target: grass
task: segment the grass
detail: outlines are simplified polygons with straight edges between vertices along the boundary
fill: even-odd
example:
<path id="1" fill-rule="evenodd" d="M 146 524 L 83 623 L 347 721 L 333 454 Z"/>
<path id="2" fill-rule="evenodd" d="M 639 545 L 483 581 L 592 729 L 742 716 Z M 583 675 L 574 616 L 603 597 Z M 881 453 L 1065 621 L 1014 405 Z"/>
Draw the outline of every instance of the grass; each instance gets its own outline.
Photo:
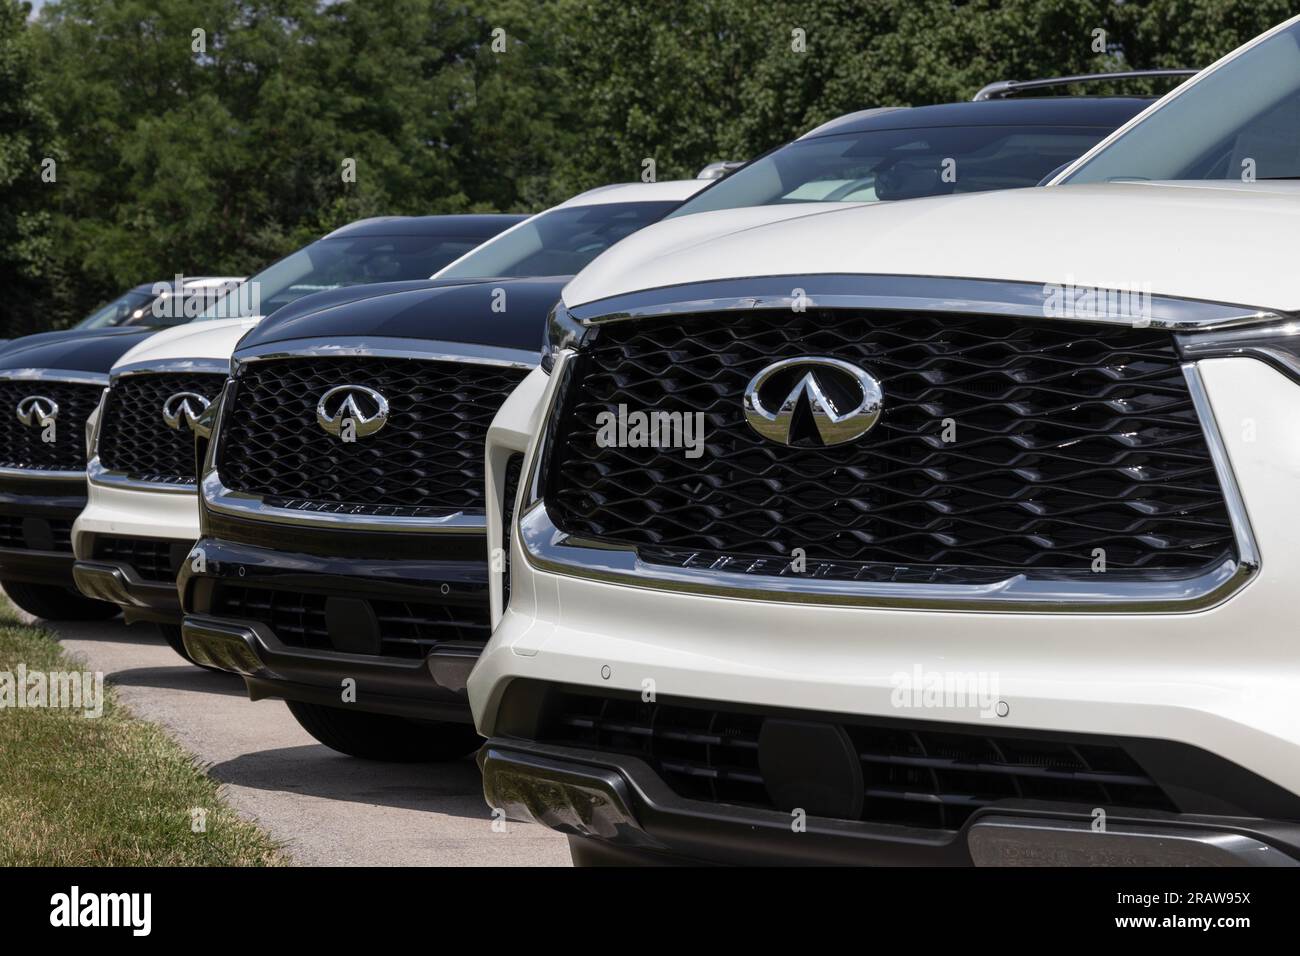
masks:
<path id="1" fill-rule="evenodd" d="M 275 842 L 259 828 L 237 816 L 221 799 L 217 786 L 189 754 L 156 725 L 133 717 L 107 687 L 102 717 L 86 718 L 81 711 L 61 708 L 17 708 L 0 704 L 0 866 L 224 866 L 283 865 L 288 862 Z M 20 662 L 29 672 L 82 671 L 85 665 L 65 654 L 48 632 L 21 622 L 6 599 L 0 596 L 0 673 L 16 674 Z M 206 832 L 193 832 L 192 809 L 206 810 Z"/>

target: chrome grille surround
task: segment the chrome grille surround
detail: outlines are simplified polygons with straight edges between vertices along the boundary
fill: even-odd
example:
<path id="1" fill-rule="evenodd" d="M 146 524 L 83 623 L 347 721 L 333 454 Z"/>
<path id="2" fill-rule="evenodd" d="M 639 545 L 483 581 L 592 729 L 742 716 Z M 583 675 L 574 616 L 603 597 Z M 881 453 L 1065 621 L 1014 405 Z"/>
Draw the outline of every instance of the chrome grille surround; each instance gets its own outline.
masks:
<path id="1" fill-rule="evenodd" d="M 1196 611 L 1218 604 L 1245 586 L 1259 571 L 1260 558 L 1242 498 L 1195 363 L 1183 362 L 1182 369 L 1224 497 L 1235 544 L 1235 555 L 1193 576 L 1145 580 L 1112 580 L 1104 574 L 1040 579 L 1022 573 L 977 583 L 840 581 L 728 571 L 724 561 L 701 566 L 673 566 L 641 560 L 635 547 L 566 534 L 553 521 L 544 502 L 542 468 L 578 352 L 569 348 L 558 355 L 546 396 L 546 427 L 527 466 L 527 494 L 515 522 L 526 560 L 540 570 L 638 587 L 777 602 L 985 612 L 1159 613 Z M 900 310 L 1043 319 L 1043 285 L 925 277 L 794 276 L 706 283 L 656 290 L 603 300 L 568 311 L 588 329 L 611 322 L 643 321 L 695 312 L 790 310 L 796 301 L 789 289 L 801 289 L 806 308 Z M 1183 332 L 1229 328 L 1279 320 L 1279 314 L 1249 307 L 1152 297 L 1149 328 Z M 1106 324 L 1133 325 L 1129 320 L 1092 319 Z"/>
<path id="2" fill-rule="evenodd" d="M 486 531 L 485 514 L 458 510 L 436 516 L 398 507 L 354 509 L 345 504 L 322 508 L 318 502 L 304 502 L 299 506 L 268 502 L 267 497 L 227 487 L 220 475 L 221 444 L 230 407 L 229 399 L 241 369 L 253 364 L 280 359 L 331 358 L 371 358 L 467 364 L 526 372 L 537 365 L 538 355 L 532 351 L 459 343 L 366 336 L 316 341 L 276 343 L 243 351 L 232 360 L 232 378 L 222 399 L 200 485 L 205 507 L 219 514 L 314 528 L 334 528 L 358 531 L 482 534 Z"/>

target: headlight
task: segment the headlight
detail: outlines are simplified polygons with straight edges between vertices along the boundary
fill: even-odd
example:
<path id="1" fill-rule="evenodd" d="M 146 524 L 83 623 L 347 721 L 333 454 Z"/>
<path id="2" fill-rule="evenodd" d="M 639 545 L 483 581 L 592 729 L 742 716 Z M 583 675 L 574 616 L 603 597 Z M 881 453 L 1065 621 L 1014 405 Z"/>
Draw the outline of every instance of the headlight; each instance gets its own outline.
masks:
<path id="1" fill-rule="evenodd" d="M 1295 380 L 1300 381 L 1300 320 L 1287 319 L 1265 325 L 1230 328 L 1219 331 L 1179 335 L 1179 343 L 1184 357 L 1191 359 L 1219 357 L 1250 356 L 1269 363 Z"/>
<path id="2" fill-rule="evenodd" d="M 585 330 L 583 326 L 572 318 L 562 302 L 557 303 L 548 317 L 542 348 L 540 364 L 543 371 L 550 374 L 559 353 L 565 349 L 577 347 Z"/>

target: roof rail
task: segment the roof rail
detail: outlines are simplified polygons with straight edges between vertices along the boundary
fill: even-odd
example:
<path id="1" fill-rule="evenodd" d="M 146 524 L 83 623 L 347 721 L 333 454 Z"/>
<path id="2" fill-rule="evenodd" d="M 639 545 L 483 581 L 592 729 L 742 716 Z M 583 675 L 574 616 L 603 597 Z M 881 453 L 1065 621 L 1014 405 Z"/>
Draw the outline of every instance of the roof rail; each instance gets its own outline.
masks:
<path id="1" fill-rule="evenodd" d="M 1027 90 L 1080 83 L 1130 79 L 1161 77 L 1188 77 L 1196 75 L 1200 71 L 1191 69 L 1156 69 L 1090 74 L 1031 80 L 1026 81 L 1004 80 L 991 83 L 982 88 L 972 99 L 977 102 L 1010 97 Z"/>
<path id="2" fill-rule="evenodd" d="M 724 178 L 731 173 L 745 165 L 747 161 L 719 161 L 708 164 L 694 178 L 710 180 Z"/>

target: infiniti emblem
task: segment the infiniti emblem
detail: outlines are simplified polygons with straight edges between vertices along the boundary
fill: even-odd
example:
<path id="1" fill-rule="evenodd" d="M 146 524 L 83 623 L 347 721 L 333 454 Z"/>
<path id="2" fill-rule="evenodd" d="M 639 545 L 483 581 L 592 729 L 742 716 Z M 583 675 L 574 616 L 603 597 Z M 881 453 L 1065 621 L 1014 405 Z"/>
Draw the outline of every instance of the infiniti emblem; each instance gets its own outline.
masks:
<path id="1" fill-rule="evenodd" d="M 877 423 L 881 413 L 883 394 L 879 381 L 866 371 L 850 363 L 830 357 L 803 357 L 779 361 L 764 368 L 749 381 L 744 396 L 744 411 L 747 422 L 760 436 L 784 445 L 827 446 L 842 444 L 861 437 Z"/>
<path id="2" fill-rule="evenodd" d="M 44 396 L 34 395 L 23 399 L 17 404 L 16 411 L 18 420 L 25 426 L 38 426 L 43 427 L 56 419 L 58 414 L 59 408 L 56 402 Z"/>
<path id="3" fill-rule="evenodd" d="M 347 442 L 374 434 L 384 427 L 389 417 L 389 403 L 380 393 L 368 387 L 357 385 L 341 385 L 330 389 L 321 396 L 316 409 L 317 422 L 326 432 Z"/>
<path id="4" fill-rule="evenodd" d="M 192 392 L 180 392 L 172 395 L 162 404 L 162 416 L 166 425 L 172 429 L 179 430 L 186 426 L 193 432 L 199 417 L 210 404 L 209 400 L 200 394 Z"/>

